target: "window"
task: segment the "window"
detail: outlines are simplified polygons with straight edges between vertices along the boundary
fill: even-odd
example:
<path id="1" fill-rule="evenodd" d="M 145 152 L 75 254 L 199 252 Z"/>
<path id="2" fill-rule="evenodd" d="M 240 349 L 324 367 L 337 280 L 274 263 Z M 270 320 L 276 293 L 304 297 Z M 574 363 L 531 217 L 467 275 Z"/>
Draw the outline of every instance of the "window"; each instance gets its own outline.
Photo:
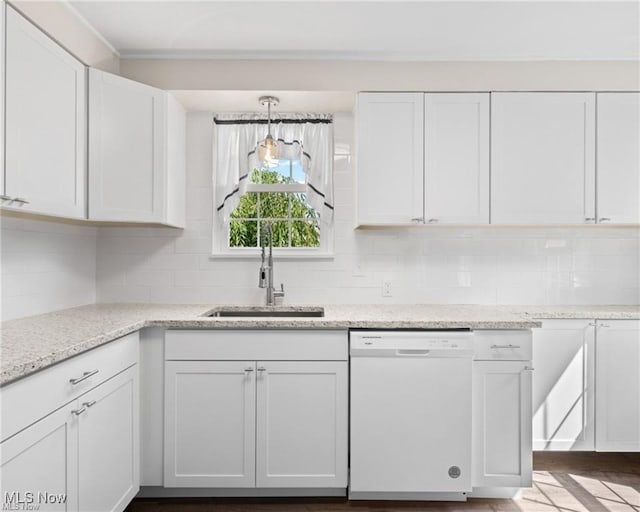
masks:
<path id="1" fill-rule="evenodd" d="M 281 146 L 281 156 L 276 165 L 261 169 L 254 156 L 255 142 L 263 136 L 264 126 L 259 120 L 248 122 L 246 118 L 216 119 L 216 153 L 214 175 L 214 199 L 216 203 L 213 254 L 224 256 L 258 256 L 266 226 L 271 224 L 274 254 L 282 256 L 303 257 L 325 257 L 330 255 L 332 232 L 332 184 L 333 134 L 330 116 L 314 117 L 307 128 L 308 115 L 302 114 L 304 120 L 276 124 L 275 136 Z M 303 151 L 301 141 L 306 137 L 307 144 Z"/>
<path id="2" fill-rule="evenodd" d="M 254 169 L 251 174 L 251 181 L 247 188 L 247 192 L 242 196 L 236 209 L 231 213 L 228 231 L 228 247 L 233 248 L 260 247 L 265 224 L 272 225 L 273 247 L 294 248 L 318 248 L 321 244 L 321 232 L 319 215 L 313 207 L 307 203 L 305 189 L 305 175 L 300 161 L 280 160 L 277 167 L 265 169 Z"/>

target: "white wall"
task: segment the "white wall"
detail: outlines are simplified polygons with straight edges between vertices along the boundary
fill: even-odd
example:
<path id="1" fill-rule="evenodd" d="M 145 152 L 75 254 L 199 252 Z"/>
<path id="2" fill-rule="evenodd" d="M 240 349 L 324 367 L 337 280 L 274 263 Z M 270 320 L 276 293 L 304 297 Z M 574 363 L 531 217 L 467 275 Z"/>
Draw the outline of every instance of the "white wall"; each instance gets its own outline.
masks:
<path id="1" fill-rule="evenodd" d="M 354 230 L 353 181 L 354 175 L 351 154 L 353 147 L 353 119 L 349 114 L 336 115 L 335 125 L 337 154 L 335 169 L 335 259 L 331 261 L 276 261 L 275 280 L 285 284 L 287 303 L 467 303 L 492 304 L 640 304 L 640 231 L 636 228 L 588 227 L 564 228 L 522 228 L 508 227 L 464 228 L 439 227 L 381 230 Z M 99 301 L 117 301 L 262 303 L 265 291 L 257 288 L 258 261 L 210 259 L 212 206 L 211 171 L 211 114 L 189 113 L 187 128 L 187 228 L 183 231 L 158 228 L 99 228 L 98 244 L 97 289 Z M 392 279 L 393 298 L 381 297 L 382 278 Z"/>
<path id="2" fill-rule="evenodd" d="M 49 221 L 16 218 L 4 215 L 0 219 L 0 248 L 1 274 L 0 278 L 1 296 L 0 305 L 2 321 L 95 302 L 96 296 L 96 248 L 97 228 Z"/>
<path id="3" fill-rule="evenodd" d="M 640 63 L 633 61 L 517 61 L 507 62 L 485 61 L 437 61 L 415 62 L 351 61 L 277 61 L 190 59 L 121 59 L 120 70 L 123 76 L 168 90 L 260 90 L 321 91 L 527 91 L 638 90 L 640 83 Z"/>

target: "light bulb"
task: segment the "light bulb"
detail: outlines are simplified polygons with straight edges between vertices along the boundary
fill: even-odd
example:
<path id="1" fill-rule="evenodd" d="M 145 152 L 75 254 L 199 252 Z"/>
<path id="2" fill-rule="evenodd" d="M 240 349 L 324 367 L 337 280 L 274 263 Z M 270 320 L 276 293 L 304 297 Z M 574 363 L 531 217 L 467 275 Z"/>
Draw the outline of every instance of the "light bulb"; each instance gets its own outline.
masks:
<path id="1" fill-rule="evenodd" d="M 278 144 L 269 133 L 262 142 L 260 142 L 258 146 L 258 156 L 260 161 L 264 167 L 275 167 L 278 165 L 279 149 L 280 149 Z"/>

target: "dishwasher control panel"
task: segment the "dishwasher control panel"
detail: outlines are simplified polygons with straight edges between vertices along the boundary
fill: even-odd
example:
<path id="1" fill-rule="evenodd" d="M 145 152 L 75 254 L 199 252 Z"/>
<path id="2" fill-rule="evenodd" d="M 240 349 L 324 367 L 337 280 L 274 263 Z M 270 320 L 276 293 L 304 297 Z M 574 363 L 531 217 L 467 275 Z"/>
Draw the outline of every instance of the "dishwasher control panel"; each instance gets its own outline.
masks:
<path id="1" fill-rule="evenodd" d="M 397 356 L 437 356 L 442 357 L 450 354 L 455 357 L 462 357 L 473 353 L 473 343 L 474 333 L 470 331 L 350 331 L 350 349 L 351 355 L 388 356 L 395 352 Z"/>

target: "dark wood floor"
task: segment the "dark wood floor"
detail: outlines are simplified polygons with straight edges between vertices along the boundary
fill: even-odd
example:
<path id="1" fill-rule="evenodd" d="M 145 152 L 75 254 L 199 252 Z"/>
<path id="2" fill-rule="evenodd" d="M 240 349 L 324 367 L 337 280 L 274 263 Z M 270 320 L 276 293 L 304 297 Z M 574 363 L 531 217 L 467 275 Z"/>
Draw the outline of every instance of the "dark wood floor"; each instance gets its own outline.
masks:
<path id="1" fill-rule="evenodd" d="M 472 512 L 640 512 L 640 454 L 566 453 L 545 452 L 534 454 L 534 486 L 526 490 L 518 500 L 472 499 L 465 503 L 441 502 L 378 502 L 364 501 L 350 502 L 344 499 L 326 498 L 259 499 L 200 498 L 196 499 L 135 499 L 128 508 L 127 512 L 319 512 L 413 512 L 420 511 Z"/>

